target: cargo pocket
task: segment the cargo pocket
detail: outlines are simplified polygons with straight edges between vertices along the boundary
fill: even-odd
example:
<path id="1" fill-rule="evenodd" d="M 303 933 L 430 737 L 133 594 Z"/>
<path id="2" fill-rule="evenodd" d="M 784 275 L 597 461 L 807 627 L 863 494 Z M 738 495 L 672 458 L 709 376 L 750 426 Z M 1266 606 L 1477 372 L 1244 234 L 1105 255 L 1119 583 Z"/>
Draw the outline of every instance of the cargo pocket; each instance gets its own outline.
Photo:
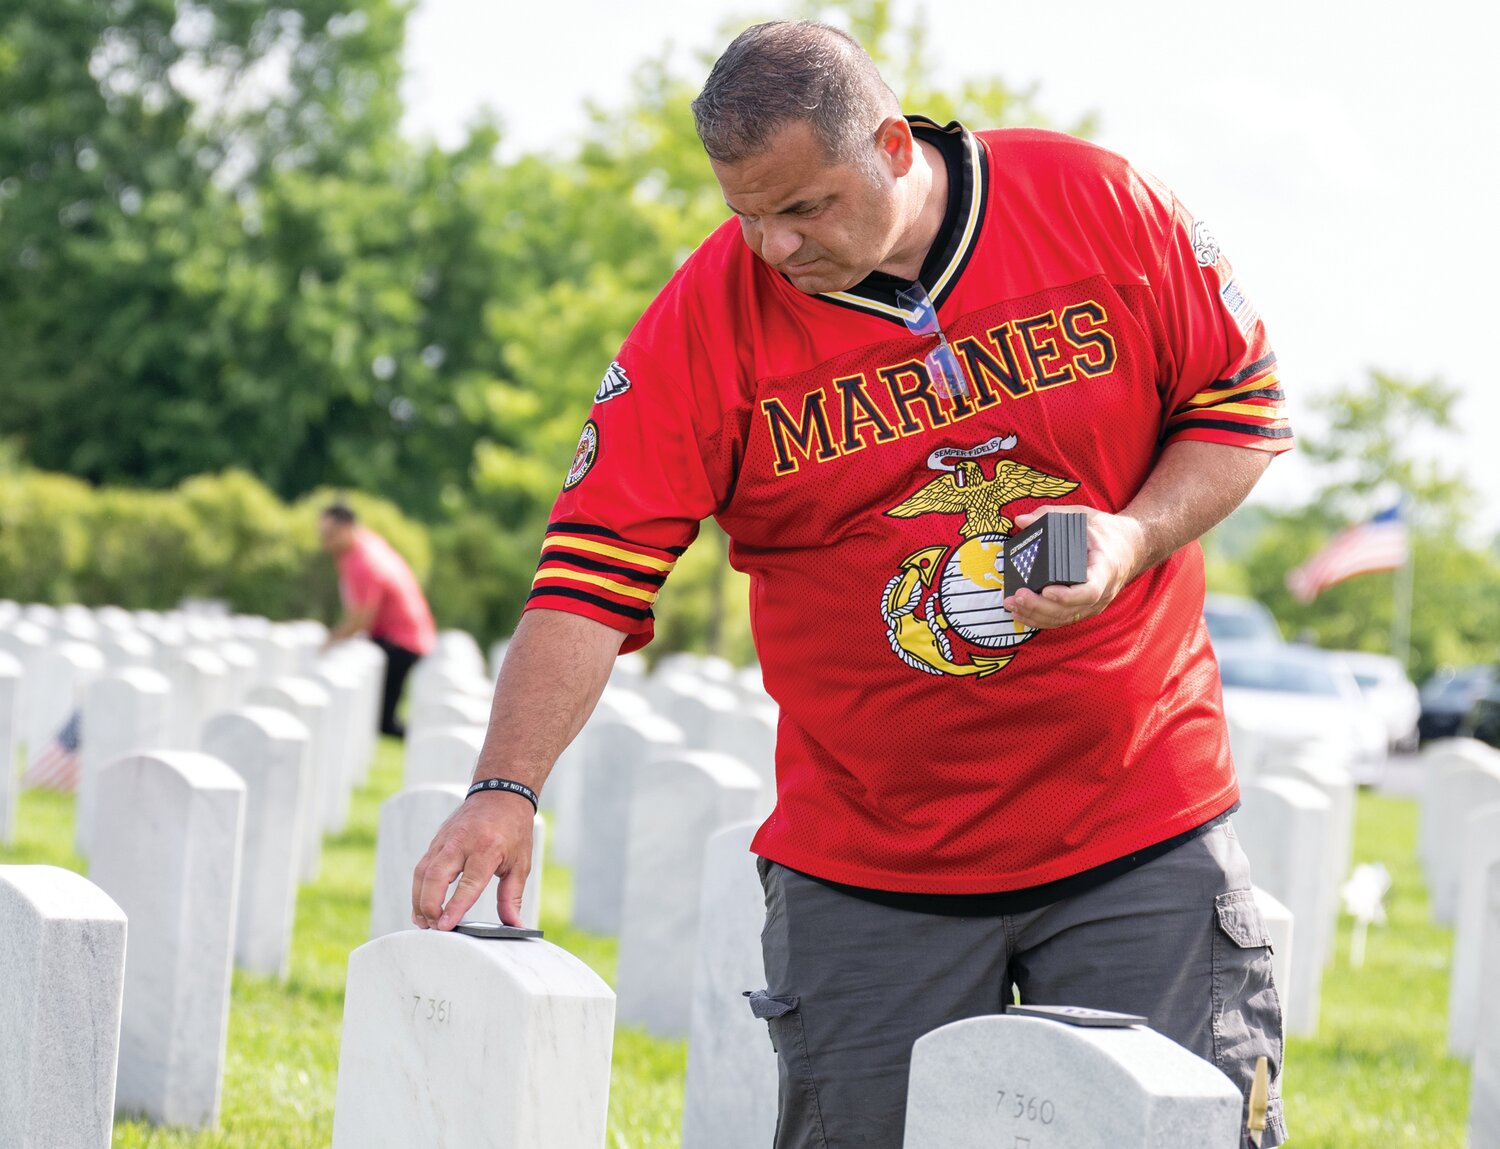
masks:
<path id="1" fill-rule="evenodd" d="M 1248 1096 L 1257 1057 L 1268 1058 L 1271 1082 L 1268 1131 L 1281 1133 L 1268 1143 L 1277 1144 L 1284 1135 L 1278 1086 L 1282 1055 L 1282 1012 L 1272 976 L 1272 943 L 1252 890 L 1244 889 L 1224 893 L 1215 898 L 1216 927 L 1213 934 L 1213 1036 L 1215 1064 Z"/>
<path id="2" fill-rule="evenodd" d="M 800 1017 L 797 1013 L 800 998 L 793 996 L 775 997 L 762 990 L 745 993 L 754 1017 L 767 1021 L 773 1049 L 786 1056 L 787 1037 L 794 1037 L 800 1042 L 801 1032 Z"/>

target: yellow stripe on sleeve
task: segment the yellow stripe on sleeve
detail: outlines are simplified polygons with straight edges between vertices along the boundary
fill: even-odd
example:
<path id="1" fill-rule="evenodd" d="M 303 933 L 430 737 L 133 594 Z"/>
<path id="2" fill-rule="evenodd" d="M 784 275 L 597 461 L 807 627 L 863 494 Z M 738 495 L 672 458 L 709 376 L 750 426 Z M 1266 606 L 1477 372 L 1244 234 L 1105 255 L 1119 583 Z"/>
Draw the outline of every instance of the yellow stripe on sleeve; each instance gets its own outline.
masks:
<path id="1" fill-rule="evenodd" d="M 618 594 L 639 600 L 649 604 L 653 603 L 656 596 L 656 591 L 647 591 L 632 587 L 603 576 L 561 567 L 545 566 L 537 572 L 532 584 L 533 588 L 544 579 L 559 578 L 598 586 Z"/>
<path id="2" fill-rule="evenodd" d="M 1223 400 L 1249 391 L 1274 387 L 1279 381 L 1274 371 L 1257 379 L 1233 388 L 1221 390 L 1204 390 L 1186 401 L 1188 406 L 1205 406 L 1215 404 Z"/>
<path id="3" fill-rule="evenodd" d="M 676 560 L 670 562 L 587 538 L 553 534 L 544 538 L 544 547 L 559 546 L 620 559 L 654 570 L 666 573 L 673 569 Z"/>

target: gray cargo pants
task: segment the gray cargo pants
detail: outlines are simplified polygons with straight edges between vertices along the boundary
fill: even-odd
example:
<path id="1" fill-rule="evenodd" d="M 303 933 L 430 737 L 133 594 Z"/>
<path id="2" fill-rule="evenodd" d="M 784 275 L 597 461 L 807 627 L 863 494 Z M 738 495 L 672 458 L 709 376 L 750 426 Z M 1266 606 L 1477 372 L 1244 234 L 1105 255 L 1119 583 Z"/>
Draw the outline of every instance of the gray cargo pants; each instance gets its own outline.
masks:
<path id="1" fill-rule="evenodd" d="M 774 1149 L 901 1149 L 910 1056 L 914 1041 L 929 1031 L 962 1018 L 1001 1012 L 1016 985 L 1022 1001 L 1082 1006 L 1145 1015 L 1153 1028 L 1216 1065 L 1248 1095 L 1257 1056 L 1268 1057 L 1273 1079 L 1265 1148 L 1286 1140 L 1277 1085 L 1282 1061 L 1282 1016 L 1271 974 L 1269 937 L 1251 892 L 1248 862 L 1228 822 L 1162 856 L 1073 898 L 1014 915 L 966 918 L 899 910 L 858 899 L 765 859 L 758 860 L 768 914 L 762 937 L 768 988 L 751 996 L 751 1008 L 768 1022 L 779 1063 L 779 1117 Z"/>

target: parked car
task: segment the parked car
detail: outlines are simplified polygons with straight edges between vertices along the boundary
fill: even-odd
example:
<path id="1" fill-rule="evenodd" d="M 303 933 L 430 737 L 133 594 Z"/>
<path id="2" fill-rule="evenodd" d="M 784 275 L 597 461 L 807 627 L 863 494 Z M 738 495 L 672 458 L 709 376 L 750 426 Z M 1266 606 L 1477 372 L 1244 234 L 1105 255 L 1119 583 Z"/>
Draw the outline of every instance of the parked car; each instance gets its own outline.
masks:
<path id="1" fill-rule="evenodd" d="M 1488 690 L 1477 700 L 1461 726 L 1460 732 L 1500 750 L 1500 674 L 1492 675 L 1492 683 Z"/>
<path id="2" fill-rule="evenodd" d="M 1357 782 L 1370 783 L 1380 779 L 1387 757 L 1387 729 L 1382 719 L 1371 710 L 1347 664 L 1326 650 L 1290 644 L 1272 645 L 1259 641 L 1216 644 L 1226 713 L 1232 729 L 1253 745 L 1255 757 L 1301 753 L 1314 744 L 1326 747 L 1329 757 L 1346 762 Z M 1241 763 L 1252 771 L 1258 763 Z"/>
<path id="3" fill-rule="evenodd" d="M 1498 680 L 1493 666 L 1472 666 L 1460 668 L 1445 667 L 1424 683 L 1420 691 L 1421 709 L 1419 720 L 1419 735 L 1422 742 L 1458 735 L 1467 715 Z"/>
<path id="4" fill-rule="evenodd" d="M 1418 743 L 1418 722 L 1422 707 L 1419 692 L 1398 660 L 1389 656 L 1365 652 L 1345 651 L 1336 653 L 1349 666 L 1365 700 L 1386 725 L 1388 746 L 1393 750 L 1413 751 Z"/>
<path id="5" fill-rule="evenodd" d="M 1281 644 L 1283 639 L 1274 617 L 1264 605 L 1253 599 L 1233 595 L 1208 594 L 1205 598 L 1203 613 L 1214 646 L 1224 642 L 1256 641 Z"/>

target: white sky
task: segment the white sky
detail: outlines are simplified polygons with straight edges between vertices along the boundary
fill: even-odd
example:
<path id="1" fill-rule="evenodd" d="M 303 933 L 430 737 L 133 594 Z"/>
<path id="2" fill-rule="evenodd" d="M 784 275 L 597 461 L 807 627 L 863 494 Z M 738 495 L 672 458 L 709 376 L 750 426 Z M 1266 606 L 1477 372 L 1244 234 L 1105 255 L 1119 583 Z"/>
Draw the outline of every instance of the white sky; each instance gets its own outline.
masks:
<path id="1" fill-rule="evenodd" d="M 1165 180 L 1213 230 L 1272 330 L 1295 424 L 1307 425 L 1306 398 L 1361 377 L 1368 366 L 1420 377 L 1438 375 L 1463 390 L 1461 443 L 1448 455 L 1481 491 L 1480 522 L 1500 528 L 1500 450 L 1490 430 L 1500 425 L 1500 324 L 1494 318 L 1500 254 L 1500 100 L 1494 96 L 1500 7 L 1482 0 L 1394 4 L 1383 0 L 1264 0 L 1256 5 L 1159 0 L 1077 0 L 1053 5 L 994 0 L 940 0 L 924 5 L 935 63 L 959 77 L 996 73 L 1013 85 L 1040 83 L 1039 106 L 1059 124 L 1096 111 L 1099 140 Z M 407 131 L 453 144 L 482 105 L 498 111 L 507 128 L 507 152 L 566 143 L 582 127 L 584 99 L 609 103 L 624 98 L 634 67 L 670 44 L 689 78 L 703 75 L 696 52 L 723 47 L 725 22 L 787 12 L 780 0 L 562 0 L 542 5 L 506 0 L 419 0 L 410 24 L 407 54 Z M 1276 462 L 1257 491 L 1257 499 L 1297 501 L 1311 474 L 1295 454 Z M 903 18 L 918 6 L 893 0 Z"/>

